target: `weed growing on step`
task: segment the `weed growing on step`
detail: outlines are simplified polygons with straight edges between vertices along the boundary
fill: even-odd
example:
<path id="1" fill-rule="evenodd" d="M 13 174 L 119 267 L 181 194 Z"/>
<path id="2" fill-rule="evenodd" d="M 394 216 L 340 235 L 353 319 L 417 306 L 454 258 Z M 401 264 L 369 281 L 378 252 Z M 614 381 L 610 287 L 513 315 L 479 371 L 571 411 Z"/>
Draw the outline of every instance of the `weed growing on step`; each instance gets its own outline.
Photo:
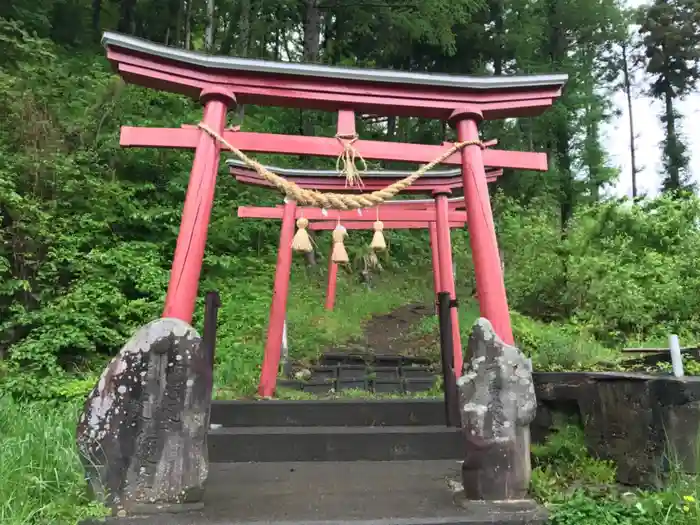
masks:
<path id="1" fill-rule="evenodd" d="M 406 398 L 421 399 L 440 398 L 444 395 L 441 390 L 441 383 L 436 380 L 436 385 L 428 391 L 402 394 L 396 393 L 374 393 L 359 389 L 349 389 L 323 396 L 316 395 L 293 389 L 279 388 L 276 393 L 276 398 L 285 400 L 334 399 L 365 399 L 369 400 L 392 399 L 408 399 Z"/>

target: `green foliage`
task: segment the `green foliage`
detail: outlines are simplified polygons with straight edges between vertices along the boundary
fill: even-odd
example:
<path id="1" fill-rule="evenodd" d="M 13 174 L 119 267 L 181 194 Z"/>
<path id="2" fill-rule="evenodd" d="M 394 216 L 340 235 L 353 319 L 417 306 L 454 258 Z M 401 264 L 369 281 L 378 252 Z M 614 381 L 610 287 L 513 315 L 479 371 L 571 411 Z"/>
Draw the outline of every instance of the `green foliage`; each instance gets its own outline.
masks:
<path id="1" fill-rule="evenodd" d="M 700 376 L 700 361 L 697 360 L 686 355 L 682 355 L 682 358 L 684 375 L 689 376 Z M 657 364 L 652 371 L 659 371 L 667 373 L 672 373 L 672 365 L 670 361 L 666 362 L 662 362 Z"/>
<path id="2" fill-rule="evenodd" d="M 571 323 L 588 339 L 587 333 L 609 345 L 618 346 L 628 340 L 665 339 L 668 333 L 679 333 L 682 339 L 694 340 L 700 326 L 697 313 L 700 309 L 696 300 L 700 274 L 694 260 L 700 253 L 700 200 L 694 196 L 685 199 L 659 198 L 634 204 L 628 201 L 607 201 L 580 207 L 571 220 L 566 237 L 562 237 L 558 229 L 556 211 L 545 202 L 534 202 L 528 205 L 517 204 L 508 199 L 500 199 L 497 204 L 499 236 L 502 241 L 509 299 L 512 307 L 529 316 Z"/>
<path id="3" fill-rule="evenodd" d="M 546 506 L 550 514 L 550 525 L 697 525 L 700 521 L 698 501 L 698 479 L 686 476 L 658 491 L 633 491 L 621 489 L 615 485 L 615 468 L 612 463 L 591 458 L 588 453 L 582 430 L 576 425 L 564 425 L 542 445 L 532 445 L 533 468 L 531 491 L 533 496 Z"/>
<path id="4" fill-rule="evenodd" d="M 513 312 L 512 317 L 513 334 L 516 344 L 522 351 L 532 359 L 534 369 L 541 371 L 553 371 L 594 370 L 608 368 L 615 364 L 620 358 L 619 350 L 607 347 L 596 340 L 585 327 L 570 323 L 542 323 Z"/>
<path id="5" fill-rule="evenodd" d="M 0 397 L 0 443 L 0 522 L 4 525 L 73 525 L 80 519 L 95 516 L 106 515 L 105 509 L 89 501 L 81 465 L 75 445 L 75 429 L 78 411 L 74 404 L 57 406 L 40 403 L 28 404 L 17 404 L 7 397 Z"/>
<path id="6" fill-rule="evenodd" d="M 383 275 L 371 291 L 358 284 L 356 278 L 339 272 L 336 306 L 332 313 L 324 309 L 325 279 L 306 274 L 301 268 L 294 268 L 288 307 L 288 336 L 290 356 L 295 360 L 308 361 L 314 358 L 323 350 L 361 335 L 363 322 L 375 314 L 384 313 L 404 304 L 424 299 L 426 285 L 413 275 Z M 220 326 L 217 336 L 216 378 L 217 396 L 252 395 L 257 385 L 262 360 L 264 338 L 267 321 L 272 268 L 261 268 L 267 272 L 251 282 L 239 279 L 224 281 L 225 285 L 221 287 L 222 307 L 219 314 Z M 243 300 L 245 307 L 240 307 Z"/>
<path id="7" fill-rule="evenodd" d="M 700 252 L 700 201 L 695 197 L 678 201 L 663 197 L 634 206 L 628 202 L 604 204 L 581 211 L 578 215 L 577 227 L 571 231 L 567 244 L 569 255 L 567 262 L 568 282 L 565 298 L 575 316 L 585 325 L 591 326 L 597 336 L 618 341 L 632 334 L 639 334 L 640 338 L 662 337 L 669 332 L 685 335 L 695 333 L 700 326 L 698 322 L 698 305 L 696 299 L 700 276 L 694 260 Z"/>

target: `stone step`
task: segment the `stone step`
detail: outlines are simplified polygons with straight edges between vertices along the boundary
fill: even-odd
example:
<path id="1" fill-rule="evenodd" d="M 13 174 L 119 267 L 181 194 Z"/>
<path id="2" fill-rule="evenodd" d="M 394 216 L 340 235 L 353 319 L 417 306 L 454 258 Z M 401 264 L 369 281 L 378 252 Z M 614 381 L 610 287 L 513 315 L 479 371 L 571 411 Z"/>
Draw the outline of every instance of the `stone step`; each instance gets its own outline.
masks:
<path id="1" fill-rule="evenodd" d="M 373 394 L 412 394 L 428 392 L 433 389 L 437 381 L 437 377 L 427 378 L 383 379 L 372 378 L 339 380 L 335 379 L 317 379 L 313 377 L 306 381 L 288 380 L 278 380 L 278 386 L 307 393 L 312 395 L 325 396 L 339 392 L 353 390 L 361 390 Z"/>
<path id="2" fill-rule="evenodd" d="M 227 427 L 277 427 L 304 426 L 309 427 L 330 426 L 334 427 L 347 426 L 353 427 L 388 426 L 445 426 L 444 402 L 442 398 L 404 398 L 402 399 L 343 399 L 321 400 L 273 400 L 251 401 L 216 401 L 212 403 L 210 420 L 213 425 Z"/>
<path id="3" fill-rule="evenodd" d="M 413 366 L 429 366 L 433 364 L 429 358 L 397 355 L 393 354 L 365 353 L 350 353 L 338 351 L 339 352 L 326 352 L 320 357 L 319 364 L 323 366 L 352 365 L 360 365 L 386 367 Z"/>
<path id="4" fill-rule="evenodd" d="M 464 439 L 459 430 L 442 426 L 308 427 L 291 426 L 287 427 L 225 427 L 212 429 L 208 435 L 209 460 L 213 462 L 233 462 L 338 461 L 343 462 L 362 461 L 426 460 L 459 459 L 464 458 Z"/>
<path id="5" fill-rule="evenodd" d="M 106 523 L 113 525 L 484 525 L 544 525 L 547 515 L 531 503 L 463 502 L 459 496 L 460 465 L 456 460 L 436 461 L 277 463 L 212 464 L 204 498 L 204 510 L 185 514 L 169 514 L 140 518 L 109 519 Z M 83 525 L 105 523 L 100 521 L 86 521 Z"/>

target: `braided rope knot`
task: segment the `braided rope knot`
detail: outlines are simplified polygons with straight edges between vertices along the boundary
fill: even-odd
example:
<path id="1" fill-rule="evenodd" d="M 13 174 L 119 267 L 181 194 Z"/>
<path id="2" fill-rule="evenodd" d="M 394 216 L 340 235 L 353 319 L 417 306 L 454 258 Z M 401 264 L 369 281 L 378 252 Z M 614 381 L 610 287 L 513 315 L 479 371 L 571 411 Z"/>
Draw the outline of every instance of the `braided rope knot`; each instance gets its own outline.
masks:
<path id="1" fill-rule="evenodd" d="M 346 180 L 345 187 L 351 187 L 358 186 L 365 187 L 360 174 L 366 172 L 368 168 L 366 162 L 358 150 L 354 147 L 354 143 L 360 138 L 357 134 L 353 133 L 348 135 L 336 134 L 335 138 L 340 142 L 343 149 L 336 162 L 336 170 L 340 174 L 345 176 Z M 357 158 L 362 164 L 362 170 L 358 170 L 356 163 Z"/>
<path id="2" fill-rule="evenodd" d="M 205 132 L 231 152 L 248 167 L 253 170 L 262 178 L 271 184 L 287 197 L 304 206 L 311 206 L 324 209 L 348 210 L 374 207 L 393 198 L 399 193 L 409 187 L 421 177 L 458 151 L 468 146 L 478 145 L 482 150 L 485 146 L 481 140 L 466 141 L 455 143 L 432 161 L 422 166 L 418 170 L 382 189 L 366 194 L 354 195 L 350 194 L 328 193 L 302 188 L 295 183 L 284 178 L 272 172 L 259 162 L 251 158 L 242 151 L 231 144 L 222 136 L 204 123 L 199 123 L 198 128 Z M 354 161 L 355 157 L 350 156 L 351 164 L 355 166 Z M 353 143 L 358 139 L 354 136 L 349 142 Z M 350 144 L 358 156 L 359 152 Z M 346 186 L 349 184 L 346 173 Z M 338 164 L 343 163 L 339 157 Z M 346 155 L 344 150 L 341 156 Z"/>

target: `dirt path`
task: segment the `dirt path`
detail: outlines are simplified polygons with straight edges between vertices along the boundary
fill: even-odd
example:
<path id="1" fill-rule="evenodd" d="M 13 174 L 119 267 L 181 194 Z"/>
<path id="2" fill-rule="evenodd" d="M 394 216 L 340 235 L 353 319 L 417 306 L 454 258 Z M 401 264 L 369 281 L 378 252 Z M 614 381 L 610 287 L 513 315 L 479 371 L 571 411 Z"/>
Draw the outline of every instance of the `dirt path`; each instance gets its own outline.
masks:
<path id="1" fill-rule="evenodd" d="M 424 304 L 411 304 L 401 307 L 387 314 L 376 316 L 365 323 L 361 337 L 344 345 L 339 345 L 333 351 L 353 353 L 367 353 L 379 355 L 426 356 L 434 353 L 434 337 L 432 343 L 429 337 L 414 333 L 420 322 L 434 313 L 432 307 Z"/>

